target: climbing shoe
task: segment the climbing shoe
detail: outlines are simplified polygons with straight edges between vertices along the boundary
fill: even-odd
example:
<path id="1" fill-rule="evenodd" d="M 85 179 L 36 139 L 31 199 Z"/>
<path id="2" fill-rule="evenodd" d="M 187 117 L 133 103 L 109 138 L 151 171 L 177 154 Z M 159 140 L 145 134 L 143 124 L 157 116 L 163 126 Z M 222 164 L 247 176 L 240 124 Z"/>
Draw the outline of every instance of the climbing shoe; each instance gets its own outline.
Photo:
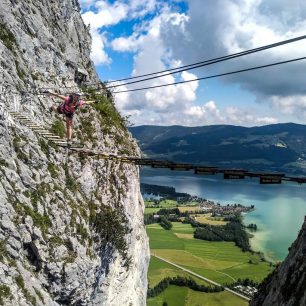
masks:
<path id="1" fill-rule="evenodd" d="M 52 106 L 50 107 L 49 108 L 50 115 L 53 111 L 53 107 Z"/>

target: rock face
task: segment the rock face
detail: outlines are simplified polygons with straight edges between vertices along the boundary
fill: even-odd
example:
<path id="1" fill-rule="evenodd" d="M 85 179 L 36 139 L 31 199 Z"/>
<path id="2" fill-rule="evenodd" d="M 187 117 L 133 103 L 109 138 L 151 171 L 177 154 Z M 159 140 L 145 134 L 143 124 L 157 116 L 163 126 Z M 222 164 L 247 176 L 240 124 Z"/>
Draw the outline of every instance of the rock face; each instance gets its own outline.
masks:
<path id="1" fill-rule="evenodd" d="M 306 305 L 306 216 L 305 221 L 296 240 L 292 245 L 289 253 L 287 257 L 276 269 L 270 276 L 268 276 L 260 286 L 257 294 L 251 302 L 250 306 L 276 305 L 281 306 L 297 306 Z"/>
<path id="2" fill-rule="evenodd" d="M 10 116 L 5 110 L 18 111 L 52 132 L 64 137 L 65 129 L 60 117 L 47 111 L 51 104 L 58 101 L 36 93 L 44 88 L 54 88 L 64 95 L 79 88 L 76 72 L 81 71 L 87 75 L 88 82 L 97 82 L 97 77 L 89 57 L 91 41 L 89 33 L 81 18 L 78 0 L 0 0 L 0 295 L 0 305 L 145 305 L 147 285 L 146 275 L 149 259 L 148 242 L 143 222 L 144 205 L 139 188 L 139 173 L 135 165 L 112 160 L 107 160 L 67 153 L 65 149 L 56 147 Z M 139 155 L 139 149 L 127 130 L 125 123 L 114 107 L 112 96 L 98 98 L 100 103 L 80 109 L 74 119 L 75 139 L 87 147 L 113 154 Z"/>

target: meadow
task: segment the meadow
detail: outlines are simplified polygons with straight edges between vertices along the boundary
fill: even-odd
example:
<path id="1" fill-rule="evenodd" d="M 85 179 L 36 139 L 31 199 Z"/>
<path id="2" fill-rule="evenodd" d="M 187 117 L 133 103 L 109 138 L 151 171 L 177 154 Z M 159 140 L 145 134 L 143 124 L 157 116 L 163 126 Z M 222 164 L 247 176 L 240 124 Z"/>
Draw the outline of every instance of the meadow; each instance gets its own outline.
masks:
<path id="1" fill-rule="evenodd" d="M 155 213 L 161 209 L 162 208 L 173 208 L 178 207 L 181 212 L 187 212 L 185 211 L 192 212 L 200 210 L 197 202 L 192 202 L 184 203 L 184 205 L 179 205 L 177 201 L 171 200 L 161 200 L 159 204 L 158 205 L 154 204 L 154 201 L 145 200 L 145 214 L 148 214 Z"/>
<path id="2" fill-rule="evenodd" d="M 212 293 L 203 293 L 191 290 L 191 289 L 184 287 L 171 286 L 162 293 L 156 297 L 147 300 L 147 306 L 162 306 L 165 301 L 168 306 L 247 306 L 248 302 L 243 300 L 236 296 L 228 292 Z"/>
<path id="3" fill-rule="evenodd" d="M 212 242 L 195 239 L 193 237 L 193 229 L 190 224 L 185 224 L 178 222 L 172 222 L 173 226 L 171 230 L 165 230 L 158 224 L 152 224 L 147 226 L 147 231 L 150 241 L 151 254 L 159 256 L 205 277 L 222 284 L 232 283 L 239 278 L 248 278 L 258 282 L 262 281 L 273 268 L 268 262 L 263 261 L 261 256 L 247 252 L 243 252 L 232 242 Z M 236 296 L 228 292 L 214 293 L 203 293 L 194 291 L 188 288 L 183 287 L 170 286 L 163 293 L 156 297 L 148 299 L 148 306 L 161 305 L 165 300 L 169 305 L 233 305 L 231 306 L 248 305 L 245 301 Z M 150 287 L 153 287 L 166 276 L 172 277 L 178 275 L 187 277 L 188 273 L 179 269 L 161 261 L 153 256 L 151 256 L 148 278 Z M 197 282 L 205 284 L 205 282 L 192 276 Z"/>

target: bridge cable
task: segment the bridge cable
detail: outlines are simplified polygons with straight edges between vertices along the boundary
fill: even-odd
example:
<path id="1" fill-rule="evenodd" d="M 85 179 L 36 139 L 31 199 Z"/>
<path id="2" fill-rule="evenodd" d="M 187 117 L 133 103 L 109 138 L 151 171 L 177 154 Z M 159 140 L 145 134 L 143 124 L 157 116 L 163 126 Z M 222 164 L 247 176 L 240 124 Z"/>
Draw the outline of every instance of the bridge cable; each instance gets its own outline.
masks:
<path id="1" fill-rule="evenodd" d="M 249 68 L 233 71 L 225 73 L 207 76 L 189 80 L 187 80 L 176 82 L 171 83 L 152 86 L 124 90 L 116 91 L 113 92 L 114 94 L 132 92 L 143 90 L 153 89 L 158 88 L 175 85 L 186 83 L 193 82 L 201 80 L 210 79 L 219 77 L 224 76 L 236 74 L 249 71 L 256 70 L 260 69 L 288 63 L 304 60 L 306 59 L 306 57 L 302 57 L 298 58 L 285 61 L 278 62 L 270 64 L 263 65 Z"/>
<path id="2" fill-rule="evenodd" d="M 306 35 L 294 38 L 263 46 L 248 50 L 224 56 L 210 59 L 179 67 L 160 71 L 141 75 L 137 76 L 120 79 L 112 81 L 107 81 L 103 83 L 106 84 L 134 79 L 159 74 L 163 74 L 152 78 L 148 78 L 132 82 L 128 82 L 122 85 L 125 85 L 144 81 L 169 75 L 201 67 L 224 61 L 235 58 L 254 53 L 284 45 L 305 39 Z M 119 85 L 110 85 L 112 86 L 107 86 L 107 88 L 111 88 Z"/>
<path id="3" fill-rule="evenodd" d="M 126 85 L 153 79 L 185 71 L 213 64 L 235 58 L 254 53 L 273 48 L 306 39 L 306 35 L 305 35 L 263 46 L 248 50 L 228 55 L 214 58 L 179 67 L 141 75 L 137 76 L 120 79 L 111 81 L 107 81 L 103 83 L 102 81 L 93 83 L 85 83 L 84 86 L 88 87 L 96 85 L 98 86 L 100 85 L 107 89 L 108 89 L 124 85 Z M 144 77 L 149 76 L 156 75 L 161 74 L 152 78 L 148 78 L 136 81 L 126 83 L 118 85 L 111 85 L 107 86 L 107 84 Z M 72 89 L 78 86 L 64 86 L 62 87 L 58 87 L 57 89 Z M 49 87 L 39 88 L 43 90 L 52 89 L 56 89 Z"/>

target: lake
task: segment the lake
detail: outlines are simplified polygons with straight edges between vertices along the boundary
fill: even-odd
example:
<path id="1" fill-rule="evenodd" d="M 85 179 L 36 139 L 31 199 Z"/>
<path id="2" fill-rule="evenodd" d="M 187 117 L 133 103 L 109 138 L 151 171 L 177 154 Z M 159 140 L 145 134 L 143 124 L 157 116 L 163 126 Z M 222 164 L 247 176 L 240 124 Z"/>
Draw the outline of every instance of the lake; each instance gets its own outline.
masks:
<path id="1" fill-rule="evenodd" d="M 264 252 L 267 258 L 271 260 L 283 260 L 288 253 L 288 248 L 295 239 L 302 225 L 306 211 L 306 185 L 299 185 L 296 183 L 285 182 L 280 185 L 259 185 L 259 179 L 229 180 L 223 180 L 222 175 L 208 176 L 199 176 L 187 171 L 173 171 L 165 169 L 142 168 L 140 172 L 141 182 L 143 183 L 175 187 L 177 192 L 184 192 L 221 203 L 222 205 L 238 203 L 248 206 L 254 204 L 255 210 L 244 215 L 244 224 L 257 223 L 258 230 L 250 240 L 251 245 L 253 250 Z"/>

